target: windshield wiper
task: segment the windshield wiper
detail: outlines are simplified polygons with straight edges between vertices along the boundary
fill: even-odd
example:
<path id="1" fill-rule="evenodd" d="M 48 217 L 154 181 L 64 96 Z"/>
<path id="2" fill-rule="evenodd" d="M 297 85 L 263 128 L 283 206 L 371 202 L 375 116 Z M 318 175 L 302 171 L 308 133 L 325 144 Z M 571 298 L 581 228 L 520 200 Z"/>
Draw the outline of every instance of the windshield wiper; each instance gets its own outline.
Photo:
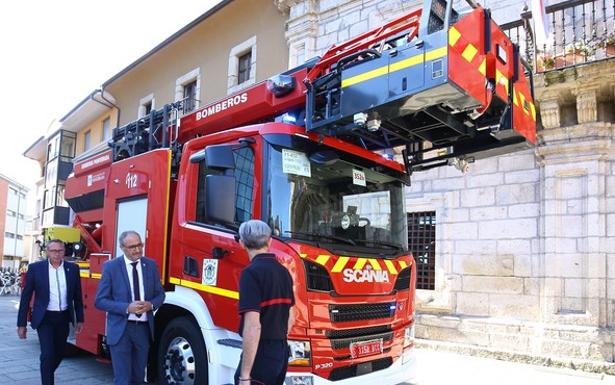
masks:
<path id="1" fill-rule="evenodd" d="M 401 246 L 397 244 L 379 241 L 361 239 L 357 239 L 353 242 L 358 242 L 362 244 L 371 244 L 373 245 L 386 247 L 397 250 L 401 250 L 402 248 Z"/>
<path id="2" fill-rule="evenodd" d="M 318 233 L 296 232 L 298 231 L 284 231 L 284 233 L 288 233 L 292 235 L 302 235 L 309 236 L 313 238 L 324 238 L 333 240 L 356 246 L 356 244 L 353 240 L 346 238 Z"/>

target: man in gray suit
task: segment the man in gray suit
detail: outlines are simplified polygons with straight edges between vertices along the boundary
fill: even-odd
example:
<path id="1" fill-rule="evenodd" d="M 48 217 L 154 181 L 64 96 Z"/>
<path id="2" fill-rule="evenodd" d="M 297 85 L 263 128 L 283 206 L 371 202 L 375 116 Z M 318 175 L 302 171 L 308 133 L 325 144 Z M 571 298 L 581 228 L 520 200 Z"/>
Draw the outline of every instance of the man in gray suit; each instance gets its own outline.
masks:
<path id="1" fill-rule="evenodd" d="M 133 385 L 142 384 L 144 379 L 150 343 L 154 335 L 154 320 L 153 311 L 161 306 L 165 297 L 158 268 L 154 261 L 143 256 L 143 244 L 138 233 L 134 231 L 124 231 L 119 238 L 120 247 L 124 255 L 111 260 L 104 264 L 102 277 L 97 290 L 95 304 L 96 308 L 107 312 L 107 343 L 110 347 L 114 376 L 114 385 Z"/>

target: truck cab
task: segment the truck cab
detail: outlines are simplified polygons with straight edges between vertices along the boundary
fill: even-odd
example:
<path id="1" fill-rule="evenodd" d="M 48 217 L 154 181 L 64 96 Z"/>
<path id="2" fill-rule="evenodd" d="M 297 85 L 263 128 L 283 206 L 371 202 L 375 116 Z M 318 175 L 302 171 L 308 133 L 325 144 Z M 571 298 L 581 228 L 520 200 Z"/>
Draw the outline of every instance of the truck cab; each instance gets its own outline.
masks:
<path id="1" fill-rule="evenodd" d="M 341 145 L 331 137 L 319 143 L 317 135 L 308 135 L 297 126 L 281 123 L 271 123 L 238 129 L 193 140 L 186 145 L 180 174 L 186 178 L 179 181 L 171 238 L 169 282 L 197 291 L 210 311 L 213 326 L 225 335 L 208 345 L 210 360 L 221 340 L 232 346 L 240 346 L 238 334 L 237 291 L 241 271 L 250 261 L 235 239 L 236 230 L 241 222 L 255 217 L 267 222 L 273 229 L 272 251 L 293 276 L 296 302 L 295 309 L 296 321 L 289 335 L 290 354 L 288 375 L 297 377 L 294 383 L 318 383 L 315 378 L 336 381 L 376 372 L 394 365 L 402 366 L 411 361 L 415 271 L 412 256 L 408 254 L 403 188 L 406 175 L 400 164 L 354 145 Z M 230 350 L 227 345 L 219 358 L 231 378 L 238 362 L 240 349 Z M 159 354 L 159 359 L 182 362 L 186 359 L 171 345 L 169 351 Z M 163 374 L 183 378 L 184 374 L 167 370 Z M 175 335 L 160 340 L 164 344 Z M 204 329 L 207 320 L 198 324 Z"/>

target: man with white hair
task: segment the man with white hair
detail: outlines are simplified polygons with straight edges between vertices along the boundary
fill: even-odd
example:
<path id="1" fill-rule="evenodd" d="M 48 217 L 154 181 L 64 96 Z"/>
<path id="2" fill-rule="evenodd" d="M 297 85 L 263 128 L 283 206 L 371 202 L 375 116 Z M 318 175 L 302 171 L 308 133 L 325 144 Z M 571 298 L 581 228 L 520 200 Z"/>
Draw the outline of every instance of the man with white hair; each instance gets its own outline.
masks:
<path id="1" fill-rule="evenodd" d="M 293 282 L 288 270 L 279 263 L 275 255 L 269 252 L 271 241 L 271 229 L 267 224 L 259 220 L 251 220 L 241 224 L 239 231 L 240 243 L 249 255 L 250 263 L 242 272 L 240 280 L 239 299 L 239 311 L 241 318 L 239 331 L 243 338 L 243 350 L 241 359 L 235 375 L 235 384 L 242 385 L 258 384 L 269 385 L 283 385 L 288 363 L 288 354 L 287 334 L 293 322 L 291 308 L 295 302 L 293 292 Z"/>

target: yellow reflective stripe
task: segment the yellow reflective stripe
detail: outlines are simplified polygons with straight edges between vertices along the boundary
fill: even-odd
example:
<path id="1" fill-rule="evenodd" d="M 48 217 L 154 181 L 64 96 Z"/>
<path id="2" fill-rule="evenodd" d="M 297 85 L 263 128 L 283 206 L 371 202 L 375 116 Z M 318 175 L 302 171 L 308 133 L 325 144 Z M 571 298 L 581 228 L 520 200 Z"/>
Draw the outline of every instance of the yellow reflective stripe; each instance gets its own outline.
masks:
<path id="1" fill-rule="evenodd" d="M 379 68 L 342 80 L 342 88 L 346 87 L 368 80 L 384 75 L 388 73 L 388 66 L 384 66 Z"/>
<path id="2" fill-rule="evenodd" d="M 476 47 L 473 44 L 469 43 L 464 50 L 462 54 L 462 57 L 469 62 L 471 62 L 474 58 L 478 51 Z"/>
<path id="3" fill-rule="evenodd" d="M 513 86 L 513 102 L 515 106 L 519 106 L 519 100 L 518 102 L 517 92 L 514 88 Z"/>
<path id="4" fill-rule="evenodd" d="M 306 254 L 303 253 L 299 254 L 301 258 L 304 258 L 308 255 Z"/>
<path id="5" fill-rule="evenodd" d="M 181 280 L 181 285 L 187 287 L 213 294 L 233 299 L 239 299 L 239 292 L 221 288 L 214 286 L 204 285 L 199 283 L 186 280 Z"/>
<path id="6" fill-rule="evenodd" d="M 169 281 L 170 283 L 179 285 L 180 283 L 180 279 L 174 277 L 170 277 Z"/>
<path id="7" fill-rule="evenodd" d="M 90 263 L 88 262 L 77 262 L 77 265 L 81 268 L 88 268 L 90 267 Z"/>
<path id="8" fill-rule="evenodd" d="M 394 63 L 389 66 L 389 72 L 394 72 L 409 67 L 423 63 L 423 59 L 422 55 L 416 55 L 411 57 Z"/>
<path id="9" fill-rule="evenodd" d="M 520 98 L 521 108 L 525 113 L 527 115 L 531 114 L 530 113 L 525 107 L 525 96 L 524 94 L 520 92 L 519 94 Z"/>
<path id="10" fill-rule="evenodd" d="M 416 55 L 400 61 L 358 75 L 342 80 L 342 88 L 350 86 L 381 76 L 388 74 L 388 73 L 398 71 L 409 67 L 423 63 L 423 57 L 428 61 L 443 57 L 447 55 L 447 47 L 443 47 L 425 53 L 425 54 Z"/>
<path id="11" fill-rule="evenodd" d="M 507 77 L 498 70 L 496 68 L 496 84 L 500 84 L 505 87 L 506 92 L 508 95 L 509 91 L 509 82 Z"/>
<path id="12" fill-rule="evenodd" d="M 315 262 L 324 266 L 330 258 L 330 255 L 320 255 L 316 258 Z"/>
<path id="13" fill-rule="evenodd" d="M 486 58 L 484 58 L 478 69 L 481 74 L 481 75 L 486 76 Z"/>
<path id="14" fill-rule="evenodd" d="M 450 46 L 454 46 L 457 42 L 461 36 L 460 32 L 454 27 L 451 27 L 449 30 L 449 44 Z"/>
<path id="15" fill-rule="evenodd" d="M 353 268 L 355 270 L 362 270 L 365 265 L 367 261 L 367 259 L 363 258 L 358 258 L 356 263 L 355 264 Z"/>
<path id="16" fill-rule="evenodd" d="M 80 272 L 80 277 L 83 278 L 89 278 L 90 276 L 91 275 L 87 272 Z"/>
<path id="17" fill-rule="evenodd" d="M 349 257 L 339 257 L 331 271 L 333 273 L 340 273 L 347 263 L 349 259 Z"/>
<path id="18" fill-rule="evenodd" d="M 425 53 L 425 61 L 429 61 L 444 57 L 447 55 L 447 47 L 442 47 Z"/>
<path id="19" fill-rule="evenodd" d="M 403 261 L 399 261 L 399 263 L 401 270 L 405 269 L 408 266 L 405 261 L 401 260 Z"/>
<path id="20" fill-rule="evenodd" d="M 391 274 L 397 274 L 397 271 L 392 261 L 388 260 L 384 260 L 384 262 L 388 270 Z"/>
<path id="21" fill-rule="evenodd" d="M 92 273 L 90 274 L 91 278 L 97 279 L 101 279 L 102 275 L 103 274 L 96 273 Z"/>
<path id="22" fill-rule="evenodd" d="M 381 266 L 376 259 L 369 258 L 368 261 L 374 270 L 382 270 L 382 268 Z"/>
<path id="23" fill-rule="evenodd" d="M 168 160 L 167 169 L 168 173 L 166 189 L 166 199 L 164 215 L 164 228 L 163 251 L 163 260 L 165 260 L 167 256 L 167 252 L 168 232 L 169 234 L 168 227 L 169 223 L 168 216 L 170 204 L 170 192 L 172 176 L 172 155 L 171 150 L 167 151 Z M 165 279 L 166 275 L 166 265 L 164 262 L 162 265 L 161 283 L 164 284 Z"/>
<path id="24" fill-rule="evenodd" d="M 535 122 L 536 120 L 536 111 L 534 103 L 530 103 L 529 102 L 531 111 L 532 118 Z"/>

